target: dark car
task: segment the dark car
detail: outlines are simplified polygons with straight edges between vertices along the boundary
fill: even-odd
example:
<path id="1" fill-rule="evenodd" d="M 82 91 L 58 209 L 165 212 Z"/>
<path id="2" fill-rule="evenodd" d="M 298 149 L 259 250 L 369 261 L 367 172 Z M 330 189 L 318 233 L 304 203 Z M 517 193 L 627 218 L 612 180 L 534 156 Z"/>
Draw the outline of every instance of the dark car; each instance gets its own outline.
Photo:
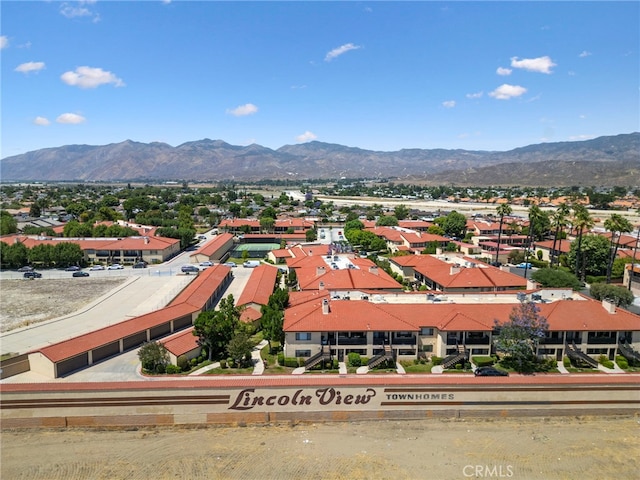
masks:
<path id="1" fill-rule="evenodd" d="M 478 367 L 474 372 L 475 376 L 509 376 L 508 372 L 494 368 L 495 367 Z"/>
<path id="2" fill-rule="evenodd" d="M 41 278 L 42 276 L 42 274 L 38 272 L 32 271 L 27 271 L 29 272 L 25 272 L 24 275 L 23 275 L 25 279 L 30 279 Z"/>
<path id="3" fill-rule="evenodd" d="M 73 271 L 73 272 L 81 270 L 79 266 L 70 266 L 66 268 L 65 271 Z"/>
<path id="4" fill-rule="evenodd" d="M 134 264 L 132 268 L 147 268 L 147 262 L 141 261 L 143 262 L 138 262 Z"/>
<path id="5" fill-rule="evenodd" d="M 30 272 L 34 270 L 33 267 L 29 266 L 22 266 L 24 267 L 20 267 L 17 271 L 22 273 L 23 272 Z"/>
<path id="6" fill-rule="evenodd" d="M 79 271 L 75 271 L 74 273 L 73 271 L 72 277 L 88 277 L 91 275 L 87 272 Z"/>

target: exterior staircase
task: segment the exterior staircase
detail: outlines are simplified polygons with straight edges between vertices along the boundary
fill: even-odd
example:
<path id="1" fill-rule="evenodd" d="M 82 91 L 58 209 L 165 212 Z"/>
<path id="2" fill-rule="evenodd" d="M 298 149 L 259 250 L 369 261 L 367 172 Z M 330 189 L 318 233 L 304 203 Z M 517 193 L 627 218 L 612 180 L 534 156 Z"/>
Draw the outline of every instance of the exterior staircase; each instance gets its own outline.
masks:
<path id="1" fill-rule="evenodd" d="M 584 363 L 594 368 L 598 368 L 598 361 L 583 352 L 576 346 L 575 342 L 570 344 L 566 344 L 566 350 L 567 354 L 570 359 L 580 363 Z"/>
<path id="2" fill-rule="evenodd" d="M 388 360 L 394 360 L 393 352 L 389 344 L 385 344 L 383 347 L 383 352 L 373 357 L 368 361 L 367 366 L 370 369 L 372 369 L 384 362 Z"/>
<path id="3" fill-rule="evenodd" d="M 620 354 L 628 360 L 630 364 L 640 364 L 640 353 L 634 350 L 629 343 L 625 341 L 624 342 L 620 341 L 618 345 L 618 350 Z"/>
<path id="4" fill-rule="evenodd" d="M 465 346 L 457 344 L 457 351 L 454 353 L 444 358 L 441 364 L 442 369 L 447 369 L 454 365 L 463 361 L 468 361 L 468 353 Z"/>
<path id="5" fill-rule="evenodd" d="M 320 352 L 309 358 L 305 363 L 305 369 L 309 369 L 315 366 L 321 362 L 327 360 L 331 360 L 330 348 L 325 350 L 325 346 L 323 345 Z"/>

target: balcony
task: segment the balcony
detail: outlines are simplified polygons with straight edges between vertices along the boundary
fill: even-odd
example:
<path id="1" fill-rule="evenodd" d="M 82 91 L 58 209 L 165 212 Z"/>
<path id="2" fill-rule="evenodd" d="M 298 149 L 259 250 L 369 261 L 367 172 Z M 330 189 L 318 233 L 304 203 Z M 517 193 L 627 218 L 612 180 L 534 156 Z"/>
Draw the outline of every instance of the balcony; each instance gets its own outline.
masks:
<path id="1" fill-rule="evenodd" d="M 342 346 L 347 345 L 366 345 L 367 341 L 366 337 L 338 337 L 337 344 L 338 345 Z"/>
<path id="2" fill-rule="evenodd" d="M 564 344 L 564 340 L 562 338 L 544 337 L 539 340 L 539 345 L 560 345 Z"/>
<path id="3" fill-rule="evenodd" d="M 475 337 L 467 338 L 464 340 L 464 344 L 467 345 L 489 345 L 490 343 L 490 337 L 486 336 L 487 337 Z"/>
<path id="4" fill-rule="evenodd" d="M 416 345 L 417 338 L 414 336 L 410 337 L 403 337 L 393 338 L 391 342 L 393 346 L 394 345 Z"/>
<path id="5" fill-rule="evenodd" d="M 610 344 L 614 345 L 617 344 L 616 336 L 612 337 L 598 337 L 588 336 L 587 339 L 587 344 Z"/>

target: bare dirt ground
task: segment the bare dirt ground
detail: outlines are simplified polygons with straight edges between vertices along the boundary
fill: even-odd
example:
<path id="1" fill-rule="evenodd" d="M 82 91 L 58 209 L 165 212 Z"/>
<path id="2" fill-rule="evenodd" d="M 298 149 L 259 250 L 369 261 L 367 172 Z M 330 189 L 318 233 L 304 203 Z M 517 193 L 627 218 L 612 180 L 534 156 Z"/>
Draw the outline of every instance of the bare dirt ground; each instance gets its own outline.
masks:
<path id="1" fill-rule="evenodd" d="M 1 280 L 0 285 L 0 332 L 5 332 L 72 313 L 95 300 L 126 281 L 126 276 L 116 278 L 82 278 L 19 280 Z"/>
<path id="2" fill-rule="evenodd" d="M 533 480 L 542 479 L 636 479 L 640 468 L 639 418 L 619 418 L 597 417 L 592 418 L 549 418 L 529 419 L 386 421 L 377 422 L 283 425 L 276 426 L 216 427 L 201 429 L 143 429 L 132 431 L 96 431 L 92 430 L 3 432 L 1 458 L 2 479 L 22 480 L 147 479 L 330 479 L 428 479 L 505 478 Z"/>

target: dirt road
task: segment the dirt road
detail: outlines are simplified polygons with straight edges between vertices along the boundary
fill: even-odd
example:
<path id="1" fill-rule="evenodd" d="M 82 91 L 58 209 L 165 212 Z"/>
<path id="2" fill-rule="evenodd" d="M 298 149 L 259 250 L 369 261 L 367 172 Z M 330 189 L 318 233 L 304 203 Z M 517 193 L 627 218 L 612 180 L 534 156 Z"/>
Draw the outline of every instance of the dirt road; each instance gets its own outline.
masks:
<path id="1" fill-rule="evenodd" d="M 2 432 L 1 477 L 14 480 L 155 479 L 307 479 L 426 479 L 507 478 L 532 480 L 543 479 L 635 479 L 640 469 L 639 418 L 584 418 L 465 420 L 439 420 L 318 424 L 209 428 L 193 430 L 175 429 L 156 429 L 129 431 L 40 431 Z"/>

